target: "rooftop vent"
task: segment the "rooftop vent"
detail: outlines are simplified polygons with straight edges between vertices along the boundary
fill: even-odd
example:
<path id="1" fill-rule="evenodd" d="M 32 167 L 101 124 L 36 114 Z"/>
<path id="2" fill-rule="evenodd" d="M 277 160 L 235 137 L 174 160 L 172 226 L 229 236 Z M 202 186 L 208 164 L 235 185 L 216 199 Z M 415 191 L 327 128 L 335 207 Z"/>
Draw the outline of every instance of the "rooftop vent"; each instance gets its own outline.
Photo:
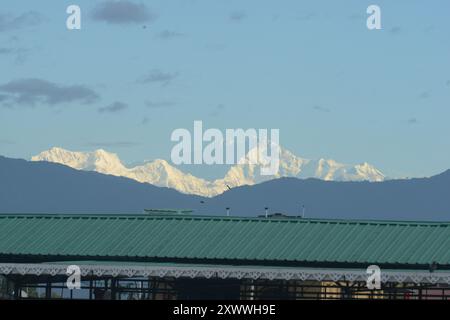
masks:
<path id="1" fill-rule="evenodd" d="M 260 215 L 257 217 L 264 218 L 273 218 L 277 219 L 282 218 L 301 218 L 301 216 L 295 216 L 289 215 L 282 213 L 274 213 L 272 214 L 264 215 Z"/>
<path id="2" fill-rule="evenodd" d="M 193 213 L 194 212 L 193 210 L 183 209 L 144 209 L 144 211 L 146 214 L 153 215 L 189 215 Z"/>

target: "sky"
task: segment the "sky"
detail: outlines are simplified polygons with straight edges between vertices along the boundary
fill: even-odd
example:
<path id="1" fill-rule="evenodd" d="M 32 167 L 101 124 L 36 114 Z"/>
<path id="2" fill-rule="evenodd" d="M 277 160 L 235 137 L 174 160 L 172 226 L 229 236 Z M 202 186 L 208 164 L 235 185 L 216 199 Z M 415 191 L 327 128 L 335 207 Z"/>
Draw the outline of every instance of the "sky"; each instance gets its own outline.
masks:
<path id="1" fill-rule="evenodd" d="M 297 155 L 310 159 L 329 158 L 346 163 L 369 162 L 391 177 L 431 176 L 450 168 L 450 18 L 450 2 L 446 0 L 402 0 L 392 1 L 370 0 L 315 1 L 233 0 L 89 1 L 85 0 L 58 1 L 2 0 L 0 11 L 0 155 L 29 159 L 40 152 L 55 146 L 75 151 L 89 151 L 101 148 L 118 154 L 125 163 L 135 163 L 158 158 L 169 160 L 172 147 L 171 134 L 177 128 L 193 129 L 193 120 L 202 120 L 205 128 L 280 129 L 280 144 Z M 73 3 L 81 8 L 81 30 L 68 30 L 66 8 Z M 374 3 L 381 8 L 381 30 L 368 30 L 366 8 Z M 213 167 L 218 177 L 224 168 Z M 192 172 L 204 169 L 190 168 Z"/>

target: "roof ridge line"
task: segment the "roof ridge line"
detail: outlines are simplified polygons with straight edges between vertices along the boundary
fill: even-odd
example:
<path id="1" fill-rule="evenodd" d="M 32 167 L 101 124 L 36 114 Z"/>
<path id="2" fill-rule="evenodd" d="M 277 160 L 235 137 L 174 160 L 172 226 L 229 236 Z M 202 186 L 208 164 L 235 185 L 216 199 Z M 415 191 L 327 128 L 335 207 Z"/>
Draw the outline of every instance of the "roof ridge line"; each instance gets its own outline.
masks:
<path id="1" fill-rule="evenodd" d="M 430 221 L 386 220 L 364 219 L 314 218 L 303 218 L 294 216 L 276 217 L 257 217 L 235 216 L 223 216 L 180 214 L 163 214 L 159 215 L 153 214 L 105 214 L 101 213 L 95 214 L 83 214 L 69 213 L 65 214 L 19 213 L 10 214 L 6 213 L 0 213 L 0 218 L 66 218 L 89 219 L 99 218 L 110 219 L 172 219 L 195 220 L 247 221 L 262 221 L 273 222 L 322 223 L 351 224 L 398 225 L 420 226 L 421 225 L 434 225 L 441 226 L 450 225 L 450 221 Z"/>

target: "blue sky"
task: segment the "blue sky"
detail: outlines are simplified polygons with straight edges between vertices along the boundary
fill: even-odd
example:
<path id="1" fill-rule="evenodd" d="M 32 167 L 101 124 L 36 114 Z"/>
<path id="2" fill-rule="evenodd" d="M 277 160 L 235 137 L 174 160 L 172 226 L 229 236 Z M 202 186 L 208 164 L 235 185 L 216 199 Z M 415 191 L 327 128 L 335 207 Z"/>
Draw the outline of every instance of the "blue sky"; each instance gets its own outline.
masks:
<path id="1" fill-rule="evenodd" d="M 108 17 L 103 1 L 43 1 L 3 0 L 0 10 L 0 154 L 11 157 L 27 158 L 53 146 L 76 150 L 93 150 L 99 148 L 118 153 L 121 159 L 129 163 L 158 158 L 169 159 L 172 146 L 170 135 L 175 128 L 192 128 L 194 120 L 202 120 L 207 128 L 280 128 L 280 144 L 301 156 L 309 158 L 332 158 L 340 162 L 357 163 L 367 161 L 391 176 L 421 176 L 435 174 L 450 168 L 450 18 L 450 1 L 371 1 L 355 0 L 335 1 L 211 0 L 129 1 L 147 8 L 143 16 Z M 382 30 L 369 31 L 366 27 L 366 8 L 371 4 L 380 5 L 382 14 Z M 66 30 L 66 6 L 78 4 L 82 11 L 82 30 Z M 46 96 L 36 96 L 35 85 L 46 90 Z"/>

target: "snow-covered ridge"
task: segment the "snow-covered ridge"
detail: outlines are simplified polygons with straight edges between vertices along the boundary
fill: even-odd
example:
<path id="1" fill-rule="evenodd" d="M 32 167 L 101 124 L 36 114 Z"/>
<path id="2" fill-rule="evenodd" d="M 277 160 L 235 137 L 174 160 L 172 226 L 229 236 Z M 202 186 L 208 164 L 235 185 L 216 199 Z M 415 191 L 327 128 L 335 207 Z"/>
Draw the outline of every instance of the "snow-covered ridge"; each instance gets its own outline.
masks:
<path id="1" fill-rule="evenodd" d="M 342 164 L 332 160 L 321 159 L 317 160 L 303 159 L 282 148 L 280 156 L 280 169 L 278 174 L 274 176 L 261 176 L 258 165 L 239 164 L 231 167 L 224 178 L 213 181 L 205 180 L 183 172 L 171 165 L 166 161 L 160 159 L 133 167 L 126 167 L 121 161 L 117 155 L 100 149 L 92 152 L 76 152 L 54 147 L 31 158 L 32 161 L 45 161 L 59 163 L 80 170 L 95 171 L 101 173 L 130 178 L 140 182 L 152 184 L 156 186 L 173 188 L 183 193 L 211 197 L 223 193 L 230 187 L 235 187 L 245 185 L 252 185 L 277 178 L 284 177 L 294 177 L 302 179 L 311 178 L 316 178 L 329 181 L 382 181 L 386 178 L 378 169 L 367 163 L 355 165 Z M 254 149 L 249 152 L 248 157 L 255 153 L 262 150 Z"/>

